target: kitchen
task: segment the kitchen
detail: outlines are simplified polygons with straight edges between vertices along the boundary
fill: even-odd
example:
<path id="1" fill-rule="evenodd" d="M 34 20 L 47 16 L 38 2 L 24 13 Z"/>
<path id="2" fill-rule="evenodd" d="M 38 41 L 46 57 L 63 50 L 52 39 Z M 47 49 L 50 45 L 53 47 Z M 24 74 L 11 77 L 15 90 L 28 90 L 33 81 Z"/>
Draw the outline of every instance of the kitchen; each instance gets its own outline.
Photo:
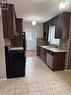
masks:
<path id="1" fill-rule="evenodd" d="M 0 62 L 1 60 L 0 69 L 0 90 L 1 90 L 0 94 L 3 95 L 47 95 L 70 95 L 71 93 L 71 49 L 71 12 L 61 11 L 59 10 L 57 14 L 52 15 L 52 17 L 48 18 L 47 14 L 49 14 L 49 11 L 46 15 L 46 17 L 43 16 L 43 18 L 39 17 L 36 16 L 37 19 L 31 15 L 32 16 L 32 20 L 30 22 L 26 23 L 27 21 L 25 21 L 27 17 L 25 18 L 26 13 L 23 12 L 23 14 L 20 13 L 26 9 L 23 8 L 27 5 L 28 7 L 27 6 L 27 14 L 32 11 L 36 12 L 34 3 L 38 5 L 39 5 L 38 13 L 39 13 L 39 9 L 41 8 L 40 12 L 46 13 L 48 11 L 46 10 L 43 12 L 43 7 L 48 9 L 48 8 L 44 6 L 49 5 L 45 3 L 50 1 L 43 0 L 37 1 L 37 0 L 33 2 L 34 1 L 29 2 L 30 7 L 30 9 L 28 5 L 27 1 L 24 2 L 21 0 L 21 4 L 20 6 L 20 1 L 13 1 L 11 0 L 9 3 L 5 2 L 4 6 L 2 6 L 0 18 L 1 23 L 0 24 L 1 29 L 0 42 Z M 37 41 L 36 46 L 36 54 L 38 54 L 34 57 L 30 57 L 26 56 L 26 39 L 25 27 L 30 30 L 33 29 L 35 30 L 37 35 L 36 40 Z M 37 24 L 33 26 L 32 23 L 33 20 L 36 20 Z M 31 3 L 33 7 L 33 10 L 29 11 L 31 8 Z M 31 19 L 29 15 L 28 14 L 29 17 L 28 22 Z M 38 7 L 38 6 L 36 6 L 36 10 Z M 52 3 L 53 2 L 51 2 L 50 7 Z M 24 7 L 23 6 L 23 2 L 24 3 Z M 19 10 L 19 14 L 18 12 Z M 41 22 L 40 20 L 41 18 Z"/>
<path id="2" fill-rule="evenodd" d="M 71 17 L 71 13 L 69 12 L 64 12 L 62 13 L 48 21 L 43 24 L 44 26 L 43 27 L 44 31 L 43 29 L 44 38 L 48 40 L 48 42 L 49 46 L 40 46 L 40 48 L 39 53 L 40 51 L 39 55 L 44 61 L 45 63 L 50 64 L 51 62 L 50 63 L 46 61 L 48 60 L 46 59 L 49 59 L 49 57 L 51 61 L 52 57 L 50 58 L 50 57 L 51 55 L 48 56 L 47 52 L 48 53 L 49 53 L 53 55 L 53 53 L 56 53 L 54 52 L 59 53 L 60 51 L 61 56 L 60 54 L 61 57 L 58 57 L 58 59 L 56 59 L 57 57 L 56 55 L 55 59 L 56 60 L 58 61 L 57 62 L 53 61 L 58 64 L 58 62 L 61 63 L 62 67 L 63 66 L 63 69 L 70 69 L 71 68 L 69 64 L 71 63 L 67 62 L 68 60 L 69 62 L 69 57 L 70 55 L 66 53 L 70 51 L 69 48 L 71 47 L 67 47 L 70 45 L 67 45 L 71 42 L 69 40 L 70 34 L 69 36 L 70 30 L 70 28 L 71 24 L 70 26 L 71 20 L 70 21 Z M 64 55 L 62 58 L 61 54 L 62 56 L 64 52 L 65 53 Z M 60 60 L 63 60 L 61 59 L 66 60 L 61 62 Z M 45 49 L 47 50 L 44 50 Z M 63 65 L 62 64 L 63 62 Z M 57 67 L 56 68 L 57 70 Z"/>

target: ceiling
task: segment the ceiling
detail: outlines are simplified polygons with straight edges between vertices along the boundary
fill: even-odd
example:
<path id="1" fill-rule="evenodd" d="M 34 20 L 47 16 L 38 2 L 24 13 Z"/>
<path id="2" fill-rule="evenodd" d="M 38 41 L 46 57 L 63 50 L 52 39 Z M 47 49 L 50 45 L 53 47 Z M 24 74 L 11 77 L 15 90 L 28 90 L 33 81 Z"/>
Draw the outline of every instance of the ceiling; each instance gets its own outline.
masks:
<path id="1" fill-rule="evenodd" d="M 23 17 L 24 22 L 25 21 L 29 21 L 36 20 L 38 22 L 45 22 L 55 16 L 59 14 L 60 13 L 59 6 L 60 0 L 8 0 L 9 3 L 13 3 L 15 5 L 15 9 L 16 11 L 17 17 Z M 71 11 L 71 7 L 70 5 L 67 11 Z"/>

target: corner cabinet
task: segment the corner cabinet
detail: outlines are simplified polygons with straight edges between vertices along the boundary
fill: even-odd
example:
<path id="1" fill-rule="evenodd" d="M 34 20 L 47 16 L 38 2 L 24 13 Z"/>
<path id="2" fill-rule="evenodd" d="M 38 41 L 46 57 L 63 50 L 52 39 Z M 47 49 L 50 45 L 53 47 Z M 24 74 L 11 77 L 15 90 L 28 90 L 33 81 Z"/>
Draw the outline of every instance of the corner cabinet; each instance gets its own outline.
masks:
<path id="1" fill-rule="evenodd" d="M 6 9 L 2 8 L 2 14 L 3 26 L 4 38 L 11 39 L 12 38 L 13 39 L 15 35 L 16 29 L 16 20 L 15 9 L 13 4 L 8 4 L 8 8 Z"/>
<path id="2" fill-rule="evenodd" d="M 40 47 L 40 56 L 39 57 L 47 64 L 50 69 L 54 71 L 63 70 L 65 69 L 65 56 L 66 52 L 54 52 L 49 50 L 45 48 Z"/>

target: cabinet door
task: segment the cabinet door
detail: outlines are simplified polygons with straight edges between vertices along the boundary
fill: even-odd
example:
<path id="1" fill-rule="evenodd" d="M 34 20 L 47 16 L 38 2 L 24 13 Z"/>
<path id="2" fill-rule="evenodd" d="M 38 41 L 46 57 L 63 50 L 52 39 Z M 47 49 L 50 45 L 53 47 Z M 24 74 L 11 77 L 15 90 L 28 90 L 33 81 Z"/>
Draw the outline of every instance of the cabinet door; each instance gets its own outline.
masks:
<path id="1" fill-rule="evenodd" d="M 69 36 L 69 32 L 70 24 L 70 13 L 66 12 L 64 12 L 63 17 L 63 30 L 62 39 L 64 42 L 68 40 Z"/>
<path id="2" fill-rule="evenodd" d="M 23 47 L 23 34 L 22 36 L 23 28 L 23 19 L 21 18 L 17 18 L 16 21 L 16 29 L 19 34 L 20 35 L 16 38 L 18 38 L 19 46 L 22 47 Z"/>
<path id="3" fill-rule="evenodd" d="M 63 26 L 63 13 L 59 14 L 61 15 L 58 15 L 56 22 L 56 29 L 55 34 L 55 38 L 62 38 Z"/>
<path id="4" fill-rule="evenodd" d="M 12 6 L 13 18 L 13 31 L 14 35 L 15 35 L 17 31 L 16 30 L 16 17 L 15 10 L 14 6 Z"/>
<path id="5" fill-rule="evenodd" d="M 44 57 L 47 58 L 47 51 L 48 50 L 44 49 Z"/>
<path id="6" fill-rule="evenodd" d="M 14 37 L 14 35 L 16 31 L 16 19 L 14 5 L 12 4 L 8 4 L 8 9 L 7 10 L 3 9 L 2 12 L 3 26 L 4 38 L 13 39 Z"/>
<path id="7" fill-rule="evenodd" d="M 23 47 L 23 38 L 22 34 L 23 30 L 22 23 L 23 23 L 23 19 L 19 18 L 17 18 L 16 21 L 16 30 L 19 35 L 18 37 L 14 37 L 14 39 L 11 39 L 12 46 L 15 47 Z"/>
<path id="8" fill-rule="evenodd" d="M 49 29 L 49 24 L 48 23 L 44 23 L 43 26 L 43 38 L 48 39 L 48 35 Z"/>
<path id="9" fill-rule="evenodd" d="M 47 37 L 46 36 L 46 27 L 44 22 L 43 27 L 43 38 Z"/>
<path id="10" fill-rule="evenodd" d="M 70 13 L 68 12 L 64 12 L 60 14 L 57 18 L 56 30 L 55 34 L 55 38 L 60 38 L 64 41 L 65 41 L 69 38 L 69 34 L 70 20 Z"/>
<path id="11" fill-rule="evenodd" d="M 43 49 L 44 48 L 40 47 L 40 58 L 43 58 Z"/>
<path id="12" fill-rule="evenodd" d="M 43 58 L 45 63 L 47 63 L 47 49 L 44 49 L 43 47 Z"/>
<path id="13" fill-rule="evenodd" d="M 2 16 L 3 28 L 3 33 L 4 35 L 3 34 L 4 38 L 9 38 L 8 27 L 8 11 L 3 9 L 2 12 Z"/>
<path id="14" fill-rule="evenodd" d="M 13 5 L 11 4 L 9 4 L 8 11 L 8 29 L 9 37 L 12 38 L 14 37 L 14 33 L 13 20 Z"/>
<path id="15" fill-rule="evenodd" d="M 53 55 L 52 55 L 48 53 L 47 54 L 47 63 L 50 68 L 53 69 Z"/>

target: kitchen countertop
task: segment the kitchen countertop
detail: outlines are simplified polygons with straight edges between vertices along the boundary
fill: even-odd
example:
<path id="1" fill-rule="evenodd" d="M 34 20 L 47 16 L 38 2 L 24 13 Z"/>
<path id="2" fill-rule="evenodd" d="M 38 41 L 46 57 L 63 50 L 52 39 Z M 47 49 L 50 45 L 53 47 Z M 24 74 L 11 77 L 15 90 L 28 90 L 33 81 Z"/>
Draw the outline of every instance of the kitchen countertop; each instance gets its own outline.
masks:
<path id="1" fill-rule="evenodd" d="M 23 47 L 14 47 L 9 50 L 23 50 Z"/>
<path id="2" fill-rule="evenodd" d="M 56 48 L 49 46 L 39 46 L 41 47 L 53 52 L 66 52 L 66 50 L 62 49 Z"/>

